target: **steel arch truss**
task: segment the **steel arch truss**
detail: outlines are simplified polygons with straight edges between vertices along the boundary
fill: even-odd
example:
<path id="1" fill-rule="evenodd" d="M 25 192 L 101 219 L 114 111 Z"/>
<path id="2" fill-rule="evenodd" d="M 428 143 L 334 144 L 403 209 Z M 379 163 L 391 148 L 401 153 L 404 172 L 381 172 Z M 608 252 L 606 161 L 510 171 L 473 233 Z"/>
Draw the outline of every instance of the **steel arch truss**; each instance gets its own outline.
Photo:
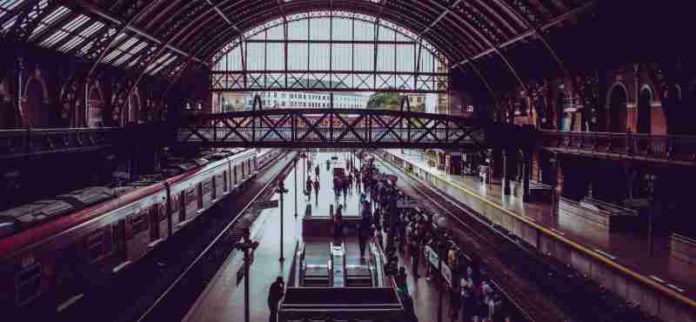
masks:
<path id="1" fill-rule="evenodd" d="M 185 119 L 178 133 L 178 143 L 220 147 L 345 148 L 419 148 L 464 149 L 477 150 L 483 147 L 485 142 L 485 126 L 469 118 L 450 115 L 400 111 L 360 109 L 279 109 L 259 110 L 190 116 Z"/>

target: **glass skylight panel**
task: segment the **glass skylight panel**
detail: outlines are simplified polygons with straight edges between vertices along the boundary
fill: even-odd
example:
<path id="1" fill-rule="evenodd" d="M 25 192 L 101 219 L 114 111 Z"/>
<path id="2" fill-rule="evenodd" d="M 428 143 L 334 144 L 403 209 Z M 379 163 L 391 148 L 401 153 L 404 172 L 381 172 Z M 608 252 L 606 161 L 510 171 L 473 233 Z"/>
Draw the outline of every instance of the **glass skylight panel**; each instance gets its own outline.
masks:
<path id="1" fill-rule="evenodd" d="M 150 71 L 151 76 L 152 75 L 155 75 L 161 71 L 164 68 L 169 65 L 176 60 L 177 57 L 176 56 L 172 56 L 171 58 L 161 64 L 157 67 Z"/>
<path id="2" fill-rule="evenodd" d="M 117 49 L 120 51 L 126 51 L 132 46 L 136 43 L 137 43 L 139 39 L 135 37 L 132 37 L 127 40 L 119 45 Z"/>
<path id="3" fill-rule="evenodd" d="M 124 53 L 123 56 L 122 56 L 113 63 L 114 66 L 119 66 L 121 65 L 133 57 L 134 56 L 128 53 Z"/>
<path id="4" fill-rule="evenodd" d="M 71 10 L 64 6 L 60 6 L 48 15 L 41 20 L 37 26 L 33 31 L 29 39 L 32 40 L 52 24 L 67 15 Z"/>
<path id="5" fill-rule="evenodd" d="M 62 30 L 57 30 L 50 36 L 40 43 L 41 46 L 46 47 L 50 47 L 52 46 L 63 39 L 70 34 Z"/>
<path id="6" fill-rule="evenodd" d="M 138 44 L 130 49 L 129 52 L 131 54 L 136 54 L 139 52 L 148 45 L 148 43 L 144 41 L 143 41 Z"/>
<path id="7" fill-rule="evenodd" d="M 146 73 L 150 73 L 160 65 L 163 64 L 168 61 L 168 60 L 172 55 L 171 53 L 167 52 L 158 58 L 146 68 Z"/>
<path id="8" fill-rule="evenodd" d="M 82 37 L 87 38 L 99 30 L 103 28 L 104 24 L 100 22 L 96 21 L 90 26 L 83 30 L 79 35 Z"/>
<path id="9" fill-rule="evenodd" d="M 93 40 L 80 47 L 79 52 L 80 55 L 86 55 L 94 44 L 95 42 L 95 40 Z"/>
<path id="10" fill-rule="evenodd" d="M 112 50 L 103 60 L 104 62 L 109 63 L 119 55 L 123 52 L 119 50 Z"/>
<path id="11" fill-rule="evenodd" d="M 89 21 L 89 17 L 86 16 L 81 14 L 76 18 L 64 25 L 62 29 L 66 31 L 71 32 L 83 25 L 85 23 Z"/>
<path id="12" fill-rule="evenodd" d="M 70 50 L 80 43 L 84 42 L 85 38 L 79 37 L 74 37 L 67 42 L 62 45 L 58 50 L 64 52 L 66 52 Z"/>
<path id="13" fill-rule="evenodd" d="M 27 0 L 0 0 L 0 10 L 5 11 L 10 11 L 14 9 L 18 6 L 22 4 L 22 3 Z"/>
<path id="14" fill-rule="evenodd" d="M 11 28 L 14 24 L 17 18 L 18 17 L 14 16 L 12 17 L 2 25 L 2 30 L 5 31 Z"/>

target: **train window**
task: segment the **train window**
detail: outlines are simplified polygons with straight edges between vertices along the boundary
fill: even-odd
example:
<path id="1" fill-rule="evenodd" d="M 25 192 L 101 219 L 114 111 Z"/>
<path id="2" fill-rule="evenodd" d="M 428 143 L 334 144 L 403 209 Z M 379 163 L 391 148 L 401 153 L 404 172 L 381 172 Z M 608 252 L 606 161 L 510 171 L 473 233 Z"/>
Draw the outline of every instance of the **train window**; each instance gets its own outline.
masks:
<path id="1" fill-rule="evenodd" d="M 105 254 L 105 247 L 104 230 L 100 229 L 87 236 L 86 241 L 86 247 L 89 257 L 89 261 L 93 262 L 99 259 L 103 255 Z"/>
<path id="2" fill-rule="evenodd" d="M 134 215 L 131 219 L 131 223 L 133 234 L 136 234 L 145 230 L 148 228 L 148 223 L 146 219 L 144 214 L 136 214 L 138 215 Z"/>
<path id="3" fill-rule="evenodd" d="M 125 219 L 121 219 L 116 223 L 112 224 L 113 231 L 112 235 L 113 239 L 114 251 L 114 258 L 121 261 L 125 261 L 127 256 L 126 249 L 126 228 Z"/>
<path id="4" fill-rule="evenodd" d="M 198 186 L 197 193 L 198 191 L 197 197 L 198 205 L 198 209 L 202 209 L 203 207 L 203 190 L 202 183 L 199 183 Z"/>
<path id="5" fill-rule="evenodd" d="M 41 291 L 40 285 L 41 277 L 41 267 L 39 263 L 33 261 L 33 263 L 21 269 L 15 277 L 15 286 L 16 292 L 15 301 L 18 306 L 22 306 L 30 302 L 34 299 L 38 297 Z"/>
<path id="6" fill-rule="evenodd" d="M 223 174 L 223 191 L 226 192 L 228 191 L 228 180 L 227 171 L 224 171 Z"/>
<path id="7" fill-rule="evenodd" d="M 181 222 L 185 221 L 186 215 L 186 204 L 185 191 L 181 191 L 180 193 L 179 202 L 180 206 L 179 213 L 179 221 Z"/>

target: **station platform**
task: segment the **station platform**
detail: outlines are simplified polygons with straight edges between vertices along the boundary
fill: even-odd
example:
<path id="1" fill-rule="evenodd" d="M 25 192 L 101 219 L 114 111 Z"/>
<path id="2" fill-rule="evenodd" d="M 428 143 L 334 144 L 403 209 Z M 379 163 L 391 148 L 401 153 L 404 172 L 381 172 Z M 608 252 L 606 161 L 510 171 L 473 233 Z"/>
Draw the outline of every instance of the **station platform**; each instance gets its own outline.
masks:
<path id="1" fill-rule="evenodd" d="M 653 236 L 653 255 L 648 254 L 648 244 L 647 237 L 639 233 L 625 232 L 599 232 L 593 229 L 591 225 L 569 218 L 561 218 L 554 214 L 553 204 L 546 202 L 525 202 L 514 194 L 507 196 L 503 194 L 502 187 L 499 183 L 482 183 L 478 177 L 465 175 L 451 175 L 435 167 L 429 166 L 422 152 L 414 151 L 407 151 L 403 154 L 401 150 L 382 150 L 389 155 L 407 162 L 428 175 L 428 182 L 440 190 L 454 197 L 480 214 L 499 213 L 513 213 L 529 221 L 542 226 L 572 242 L 579 244 L 602 255 L 607 260 L 612 261 L 633 271 L 663 286 L 681 294 L 692 300 L 696 299 L 696 270 L 687 263 L 671 257 L 669 253 L 669 238 L 665 236 Z M 513 186 L 513 190 L 522 188 Z"/>
<path id="2" fill-rule="evenodd" d="M 346 160 L 350 157 L 349 153 L 318 152 L 310 155 L 313 161 L 312 169 L 307 169 L 304 158 L 299 160 L 297 168 L 297 187 L 296 189 L 293 169 L 284 180 L 285 187 L 290 191 L 284 195 L 283 222 L 284 231 L 283 242 L 285 261 L 279 262 L 280 244 L 280 208 L 263 209 L 251 227 L 251 237 L 260 243 L 254 254 L 254 260 L 250 268 L 250 321 L 259 322 L 269 320 L 269 311 L 267 301 L 269 288 L 278 276 L 282 276 L 287 283 L 290 279 L 292 260 L 302 234 L 302 220 L 305 214 L 317 217 L 328 216 L 331 206 L 344 205 L 344 217 L 359 216 L 360 191 L 356 184 L 345 197 L 336 198 L 332 186 L 332 176 L 333 164 L 345 167 Z M 229 257 L 200 295 L 183 320 L 188 321 L 244 321 L 244 281 L 237 278 L 238 271 L 243 268 L 243 254 L 235 250 Z M 440 294 L 440 290 L 434 283 L 423 278 L 415 279 L 409 274 L 407 280 L 409 292 L 413 299 L 415 311 L 420 321 L 447 321 L 448 300 L 446 292 Z M 309 175 L 314 179 L 315 174 L 314 165 L 320 165 L 320 189 L 317 200 L 314 190 L 308 199 L 303 193 L 303 180 Z M 399 265 L 410 268 L 410 259 L 402 257 Z M 348 252 L 359 252 L 355 243 L 348 243 Z M 333 158 L 331 170 L 327 171 L 326 160 Z M 294 217 L 295 209 L 295 191 L 297 191 L 297 206 L 298 216 Z M 276 193 L 270 198 L 275 201 L 280 196 Z M 355 166 L 360 167 L 359 159 L 355 158 Z M 425 272 L 425 265 L 421 262 L 421 272 Z M 321 250 L 311 250 L 317 252 Z"/>

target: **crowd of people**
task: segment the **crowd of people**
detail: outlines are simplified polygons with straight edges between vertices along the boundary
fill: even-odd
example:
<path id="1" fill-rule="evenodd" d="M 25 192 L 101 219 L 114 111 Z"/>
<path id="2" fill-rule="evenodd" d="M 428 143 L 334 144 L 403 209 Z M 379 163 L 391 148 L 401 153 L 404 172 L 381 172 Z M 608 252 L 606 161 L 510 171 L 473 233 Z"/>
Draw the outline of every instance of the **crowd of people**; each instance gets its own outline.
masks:
<path id="1" fill-rule="evenodd" d="M 506 302 L 478 264 L 459 249 L 455 240 L 446 230 L 437 226 L 433 220 L 433 215 L 418 208 L 399 205 L 399 200 L 406 200 L 405 196 L 396 186 L 397 177 L 380 173 L 372 160 L 357 154 L 360 166 L 356 166 L 356 159 L 351 158 L 345 159 L 345 168 L 339 167 L 333 171 L 333 188 L 338 205 L 332 213 L 334 226 L 334 238 L 338 240 L 343 239 L 343 206 L 338 201 L 341 195 L 345 198 L 349 191 L 357 191 L 360 195 L 360 205 L 361 221 L 358 227 L 358 238 L 361 258 L 366 259 L 367 246 L 371 239 L 383 247 L 386 259 L 384 270 L 386 274 L 393 277 L 397 285 L 397 290 L 407 314 L 407 321 L 417 321 L 413 301 L 409 293 L 407 283 L 407 269 L 399 266 L 399 254 L 402 258 L 411 260 L 411 274 L 416 281 L 420 277 L 420 266 L 425 265 L 425 278 L 447 291 L 449 302 L 449 316 L 451 321 L 481 322 L 496 321 L 506 321 Z M 319 178 L 320 169 L 318 164 L 312 167 L 312 160 L 307 158 L 307 169 L 314 169 L 315 179 L 307 178 L 305 192 L 310 198 L 313 189 L 317 198 L 320 187 Z M 331 170 L 331 158 L 327 162 L 327 171 Z M 269 305 L 276 306 L 277 302 L 273 304 L 269 297 Z M 433 261 L 431 257 L 436 257 L 438 261 Z"/>
<path id="2" fill-rule="evenodd" d="M 373 206 L 363 194 L 363 220 L 372 222 L 375 240 L 384 246 L 387 259 L 385 271 L 394 277 L 399 289 L 403 294 L 408 295 L 406 267 L 398 267 L 398 252 L 411 258 L 411 273 L 414 279 L 420 278 L 420 264 L 425 264 L 426 278 L 445 288 L 449 296 L 449 315 L 451 321 L 506 321 L 506 303 L 500 293 L 486 275 L 484 270 L 458 247 L 456 241 L 446 230 L 434 224 L 432 215 L 416 207 L 398 207 L 399 199 L 406 199 L 403 193 L 396 188 L 396 177 L 381 174 L 371 161 L 363 162 L 362 174 L 365 192 L 369 194 Z M 435 264 L 425 256 L 428 250 L 434 252 L 439 260 Z M 407 295 L 404 304 L 412 307 L 412 301 Z M 447 266 L 443 271 L 442 264 Z M 361 247 L 365 241 L 360 241 Z"/>

